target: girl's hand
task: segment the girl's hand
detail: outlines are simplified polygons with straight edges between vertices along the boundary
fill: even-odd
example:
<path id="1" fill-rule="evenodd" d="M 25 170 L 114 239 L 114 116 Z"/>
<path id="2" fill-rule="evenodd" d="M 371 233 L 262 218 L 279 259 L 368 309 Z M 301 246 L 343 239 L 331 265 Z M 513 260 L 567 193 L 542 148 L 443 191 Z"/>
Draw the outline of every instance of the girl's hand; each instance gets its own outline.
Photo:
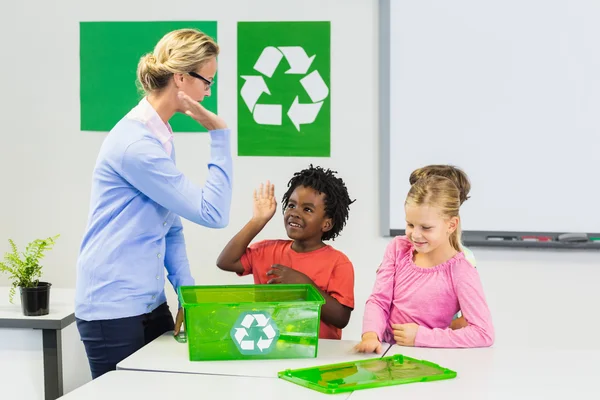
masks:
<path id="1" fill-rule="evenodd" d="M 382 346 L 375 332 L 368 332 L 362 335 L 362 341 L 354 347 L 354 351 L 362 353 L 373 353 L 382 354 Z"/>
<path id="2" fill-rule="evenodd" d="M 415 339 L 419 325 L 412 323 L 406 324 L 393 324 L 392 327 L 394 335 L 394 339 L 398 345 L 407 346 L 414 346 Z"/>
<path id="3" fill-rule="evenodd" d="M 254 190 L 254 195 L 253 218 L 261 223 L 265 224 L 274 216 L 277 206 L 277 204 L 274 193 L 274 185 L 267 181 L 266 185 L 261 184 L 258 190 Z"/>
<path id="4" fill-rule="evenodd" d="M 182 91 L 178 91 L 179 108 L 182 112 L 191 117 L 199 123 L 209 131 L 228 128 L 225 121 L 220 117 L 205 108 L 198 102 L 194 100 Z"/>

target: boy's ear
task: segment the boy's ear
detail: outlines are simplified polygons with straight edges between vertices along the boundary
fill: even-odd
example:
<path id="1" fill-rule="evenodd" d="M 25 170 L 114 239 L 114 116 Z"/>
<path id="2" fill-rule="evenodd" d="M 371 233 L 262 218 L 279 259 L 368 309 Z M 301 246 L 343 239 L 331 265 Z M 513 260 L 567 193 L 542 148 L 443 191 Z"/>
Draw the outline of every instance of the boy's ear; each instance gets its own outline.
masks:
<path id="1" fill-rule="evenodd" d="M 328 218 L 324 221 L 322 230 L 323 232 L 327 232 L 330 231 L 333 227 L 333 222 L 331 218 Z"/>

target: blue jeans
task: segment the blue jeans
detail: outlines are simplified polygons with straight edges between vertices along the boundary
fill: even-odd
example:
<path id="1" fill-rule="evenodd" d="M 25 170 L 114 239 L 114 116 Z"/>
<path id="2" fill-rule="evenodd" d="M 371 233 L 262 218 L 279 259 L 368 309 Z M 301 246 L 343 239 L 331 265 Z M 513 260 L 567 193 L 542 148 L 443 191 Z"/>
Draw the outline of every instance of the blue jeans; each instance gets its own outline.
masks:
<path id="1" fill-rule="evenodd" d="M 109 320 L 87 321 L 76 319 L 77 328 L 85 348 L 93 380 L 105 373 L 116 369 L 118 363 L 166 332 L 174 330 L 174 321 L 167 303 L 163 303 L 152 312 L 138 316 Z"/>

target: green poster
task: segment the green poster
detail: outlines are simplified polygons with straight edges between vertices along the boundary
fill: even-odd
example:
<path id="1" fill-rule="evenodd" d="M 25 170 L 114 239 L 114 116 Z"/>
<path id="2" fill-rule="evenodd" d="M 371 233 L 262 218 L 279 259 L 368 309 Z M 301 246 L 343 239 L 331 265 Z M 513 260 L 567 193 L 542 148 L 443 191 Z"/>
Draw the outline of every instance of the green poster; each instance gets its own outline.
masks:
<path id="1" fill-rule="evenodd" d="M 238 152 L 239 156 L 309 156 L 326 157 L 330 155 L 330 22 L 238 22 Z"/>
<path id="2" fill-rule="evenodd" d="M 217 21 L 166 21 L 164 22 L 80 22 L 80 89 L 81 131 L 108 131 L 132 108 L 140 101 L 143 95 L 136 87 L 136 73 L 138 61 L 142 55 L 153 51 L 155 44 L 169 31 L 184 28 L 197 28 L 216 40 Z M 184 115 L 176 114 L 170 121 L 173 130 L 177 132 L 195 132 L 206 131 L 197 122 Z M 211 96 L 205 99 L 202 104 L 211 111 L 217 113 L 217 103 L 218 83 L 216 79 L 211 91 Z"/>

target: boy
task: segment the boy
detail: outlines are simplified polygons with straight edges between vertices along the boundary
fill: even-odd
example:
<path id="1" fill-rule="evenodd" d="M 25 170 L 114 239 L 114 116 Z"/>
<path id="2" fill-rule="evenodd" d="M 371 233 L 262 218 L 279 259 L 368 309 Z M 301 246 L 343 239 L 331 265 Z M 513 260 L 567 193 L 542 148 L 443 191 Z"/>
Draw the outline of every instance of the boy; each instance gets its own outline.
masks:
<path id="1" fill-rule="evenodd" d="M 271 219 L 276 211 L 277 205 L 274 194 L 274 185 L 268 183 L 254 191 L 253 217 L 225 247 L 218 258 L 217 265 L 222 270 L 234 272 L 241 276 L 253 273 L 255 284 L 297 284 L 306 283 L 314 285 L 320 292 L 326 301 L 321 310 L 320 338 L 329 339 L 341 339 L 341 331 L 347 324 L 354 306 L 354 273 L 352 264 L 343 253 L 323 242 L 337 237 L 343 229 L 349 214 L 349 205 L 355 201 L 350 198 L 343 180 L 335 176 L 335 171 L 311 166 L 295 174 L 288 184 L 288 190 L 282 198 L 285 229 L 290 240 L 265 240 L 249 246 L 250 243 Z"/>

